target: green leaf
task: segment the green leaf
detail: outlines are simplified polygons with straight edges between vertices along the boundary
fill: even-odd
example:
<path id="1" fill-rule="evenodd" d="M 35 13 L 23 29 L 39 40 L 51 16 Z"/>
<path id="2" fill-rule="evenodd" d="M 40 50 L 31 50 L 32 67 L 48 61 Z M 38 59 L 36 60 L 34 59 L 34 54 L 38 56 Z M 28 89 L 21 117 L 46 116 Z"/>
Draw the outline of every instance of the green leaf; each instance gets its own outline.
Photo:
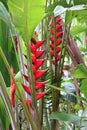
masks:
<path id="1" fill-rule="evenodd" d="M 10 19 L 9 13 L 1 2 L 0 3 L 0 46 L 3 50 L 8 60 L 9 64 L 13 66 L 15 69 L 15 71 L 16 73 L 18 69 L 17 62 L 14 49 L 13 46 L 12 41 L 9 37 L 9 30 L 10 28 L 12 32 L 12 27 L 13 29 L 12 24 L 12 23 Z M 0 68 L 1 72 L 3 75 L 7 86 L 9 86 L 9 76 L 5 66 L 2 59 L 1 58 L 0 56 Z M 2 1 L 5 5 L 7 7 L 6 1 L 4 1 L 2 0 Z"/>
<path id="2" fill-rule="evenodd" d="M 2 3 L 1 1 L 0 4 L 0 19 L 4 21 L 11 29 L 12 25 L 9 15 L 9 14 L 5 7 Z"/>
<path id="3" fill-rule="evenodd" d="M 8 0 L 8 3 L 9 9 L 13 17 L 14 21 L 14 23 L 16 27 L 24 39 L 24 40 L 26 39 L 27 41 L 30 40 L 31 37 L 35 28 L 39 23 L 43 17 L 44 16 L 45 6 L 45 0 L 32 0 L 34 1 L 30 0 Z"/>
<path id="4" fill-rule="evenodd" d="M 83 24 L 84 23 L 82 22 L 87 23 L 87 9 L 84 10 L 76 11 L 75 10 L 75 15 L 79 21 Z"/>
<path id="5" fill-rule="evenodd" d="M 5 130 L 9 127 L 10 123 L 9 119 L 6 113 L 6 110 L 4 104 L 1 99 L 0 97 L 0 117 L 2 128 L 4 130 Z"/>
<path id="6" fill-rule="evenodd" d="M 86 101 L 86 98 L 79 96 L 75 95 L 77 94 L 71 93 L 67 91 L 62 87 L 58 87 L 57 85 L 57 87 L 49 84 L 45 84 L 47 85 L 53 89 L 64 92 L 64 93 L 68 94 L 77 98 L 77 99 L 83 101 L 81 100 Z"/>
<path id="7" fill-rule="evenodd" d="M 64 113 L 62 112 L 54 112 L 50 115 L 50 119 L 56 119 L 57 120 L 66 122 L 67 121 L 72 123 L 78 126 L 80 125 L 80 119 L 81 121 L 80 117 L 76 116 L 78 115 Z"/>
<path id="8" fill-rule="evenodd" d="M 66 25 L 71 23 L 72 19 L 72 11 L 68 11 L 67 9 L 65 17 L 65 23 Z"/>
<path id="9" fill-rule="evenodd" d="M 78 25 L 72 28 L 71 29 L 71 33 L 72 35 L 76 35 L 80 33 L 85 32 L 87 31 L 87 26 L 85 25 Z"/>
<path id="10" fill-rule="evenodd" d="M 74 5 L 76 5 L 87 4 L 87 0 L 74 0 Z"/>
<path id="11" fill-rule="evenodd" d="M 87 79 L 84 79 L 81 84 L 80 91 L 80 92 L 84 94 L 87 99 L 87 90 L 86 92 L 87 88 Z"/>
<path id="12" fill-rule="evenodd" d="M 74 73 L 74 77 L 77 78 L 87 78 L 87 69 L 83 64 L 79 64 L 76 68 Z"/>

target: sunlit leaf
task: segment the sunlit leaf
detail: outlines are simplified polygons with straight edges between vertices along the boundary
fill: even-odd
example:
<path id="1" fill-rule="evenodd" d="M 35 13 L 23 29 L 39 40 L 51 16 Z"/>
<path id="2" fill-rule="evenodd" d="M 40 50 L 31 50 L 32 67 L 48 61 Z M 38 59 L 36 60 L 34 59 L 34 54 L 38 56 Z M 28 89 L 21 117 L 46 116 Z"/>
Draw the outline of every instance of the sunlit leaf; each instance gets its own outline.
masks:
<path id="1" fill-rule="evenodd" d="M 87 4 L 87 0 L 74 0 L 74 4 L 76 5 Z"/>
<path id="2" fill-rule="evenodd" d="M 72 28 L 71 29 L 71 34 L 74 35 L 84 32 L 86 32 L 87 30 L 87 26 L 85 25 L 78 25 Z"/>
<path id="3" fill-rule="evenodd" d="M 78 115 L 64 113 L 62 111 L 61 113 L 57 112 L 53 112 L 50 116 L 50 119 L 55 119 L 61 121 L 65 121 L 66 122 L 67 121 L 72 123 L 76 125 L 80 125 L 80 119 L 81 121 L 80 117 L 76 116 Z"/>
<path id="4" fill-rule="evenodd" d="M 66 25 L 71 23 L 73 17 L 72 14 L 73 14 L 72 11 L 68 11 L 67 9 L 65 17 L 65 23 Z"/>
<path id="5" fill-rule="evenodd" d="M 87 90 L 86 92 L 87 88 L 87 79 L 84 79 L 81 84 L 80 88 L 80 92 L 84 94 L 86 97 L 87 99 Z"/>
<path id="6" fill-rule="evenodd" d="M 29 40 L 30 39 L 37 24 L 39 24 L 39 23 L 43 17 L 44 15 L 45 7 L 44 3 L 45 5 L 45 0 L 24 0 L 26 1 L 22 0 L 8 0 L 8 3 L 9 9 L 14 20 L 13 21 L 16 27 L 24 39 L 25 41 L 25 39 Z"/>
<path id="7" fill-rule="evenodd" d="M 74 77 L 77 78 L 87 78 L 87 68 L 82 64 L 81 64 L 77 66 L 74 73 Z"/>

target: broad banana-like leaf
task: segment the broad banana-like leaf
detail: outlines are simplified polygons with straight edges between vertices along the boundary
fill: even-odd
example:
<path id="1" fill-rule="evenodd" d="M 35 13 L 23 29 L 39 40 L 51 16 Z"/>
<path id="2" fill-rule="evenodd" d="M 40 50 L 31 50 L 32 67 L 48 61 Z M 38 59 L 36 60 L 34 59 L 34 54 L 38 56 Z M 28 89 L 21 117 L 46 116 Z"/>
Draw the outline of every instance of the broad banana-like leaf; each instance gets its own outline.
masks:
<path id="1" fill-rule="evenodd" d="M 13 32 L 12 30 L 14 30 L 14 28 L 13 28 L 9 13 L 7 9 L 8 8 L 7 5 L 7 0 L 1 0 L 0 3 L 0 46 L 3 50 L 5 54 L 7 59 L 8 59 L 9 64 L 13 66 L 15 68 L 15 72 L 19 71 L 18 70 L 17 62 L 15 53 L 12 42 L 11 38 L 9 36 L 9 30 L 11 29 L 11 32 Z M 7 86 L 11 85 L 9 83 L 9 78 L 10 78 L 5 66 L 3 61 L 0 56 L 0 70 L 3 75 L 4 78 Z"/>
<path id="2" fill-rule="evenodd" d="M 30 0 L 8 0 L 8 6 L 12 16 L 13 16 L 13 22 L 20 33 L 24 39 L 24 40 L 27 39 L 25 40 L 30 40 L 31 37 L 35 28 L 39 22 L 40 22 L 44 15 L 45 7 L 45 0 L 32 0 L 34 1 Z"/>

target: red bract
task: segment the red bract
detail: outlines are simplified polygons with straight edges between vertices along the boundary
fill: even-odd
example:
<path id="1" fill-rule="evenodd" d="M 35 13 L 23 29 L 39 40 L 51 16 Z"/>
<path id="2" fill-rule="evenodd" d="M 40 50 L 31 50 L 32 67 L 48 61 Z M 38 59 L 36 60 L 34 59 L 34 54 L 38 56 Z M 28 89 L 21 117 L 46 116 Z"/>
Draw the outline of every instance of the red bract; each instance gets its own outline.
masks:
<path id="1" fill-rule="evenodd" d="M 45 51 L 43 50 L 37 50 L 35 56 L 36 54 L 36 58 L 38 58 L 42 56 Z"/>
<path id="2" fill-rule="evenodd" d="M 30 86 L 29 86 L 22 84 L 22 86 L 27 93 L 30 94 Z"/>
<path id="3" fill-rule="evenodd" d="M 37 41 L 36 44 L 36 49 L 37 49 L 44 44 L 44 40 L 40 41 Z"/>
<path id="4" fill-rule="evenodd" d="M 15 95 L 16 87 L 14 82 L 12 78 L 9 80 L 11 81 L 10 86 L 10 100 L 13 108 L 15 105 Z M 11 68 L 12 73 L 14 74 L 14 70 L 15 69 Z"/>
<path id="5" fill-rule="evenodd" d="M 43 92 L 41 93 L 37 93 L 36 96 L 36 100 L 38 100 L 42 98 L 43 96 L 47 94 L 47 92 Z M 24 101 L 28 104 L 26 105 L 28 105 L 32 104 L 32 100 L 28 99 Z"/>
<path id="6" fill-rule="evenodd" d="M 30 45 L 31 52 L 34 54 L 36 53 L 36 46 L 34 45 Z"/>
<path id="7" fill-rule="evenodd" d="M 35 89 L 37 90 L 43 87 L 47 82 L 48 81 L 38 82 L 36 80 L 35 85 Z"/>
<path id="8" fill-rule="evenodd" d="M 35 66 L 36 64 L 36 69 L 37 69 L 43 64 L 45 60 L 43 59 L 38 59 L 37 58 L 36 62 Z"/>
<path id="9" fill-rule="evenodd" d="M 35 82 L 35 89 L 37 90 L 43 87 L 47 82 L 48 81 L 43 81 L 45 82 Z M 27 93 L 30 94 L 30 86 L 24 85 L 22 82 L 22 86 Z"/>
<path id="10" fill-rule="evenodd" d="M 40 78 L 46 73 L 47 69 L 45 70 L 37 70 L 35 74 L 35 80 L 39 79 Z"/>
<path id="11" fill-rule="evenodd" d="M 37 101 L 38 100 L 42 98 L 46 93 L 47 95 L 47 92 L 43 92 L 41 93 L 37 93 L 36 96 Z"/>
<path id="12" fill-rule="evenodd" d="M 36 55 L 32 56 L 31 60 L 32 58 L 32 61 L 33 64 L 36 63 L 36 57 L 35 56 Z"/>

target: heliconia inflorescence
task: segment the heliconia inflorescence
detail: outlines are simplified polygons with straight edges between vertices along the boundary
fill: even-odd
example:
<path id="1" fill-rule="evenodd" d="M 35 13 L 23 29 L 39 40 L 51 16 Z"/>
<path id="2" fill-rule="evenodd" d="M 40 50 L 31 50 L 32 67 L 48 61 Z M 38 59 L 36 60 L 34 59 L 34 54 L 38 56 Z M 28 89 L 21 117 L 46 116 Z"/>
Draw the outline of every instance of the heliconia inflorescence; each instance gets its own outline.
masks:
<path id="1" fill-rule="evenodd" d="M 40 79 L 47 71 L 47 69 L 43 70 L 41 70 L 41 67 L 45 61 L 45 59 L 41 59 L 41 57 L 43 54 L 45 50 L 42 50 L 41 47 L 44 43 L 44 39 L 43 41 L 36 41 L 33 37 L 30 42 L 30 48 L 31 52 L 32 56 L 31 54 L 32 67 L 34 79 L 34 82 L 35 90 L 38 90 L 42 88 L 43 86 L 44 88 L 44 85 L 48 82 L 46 81 L 38 81 L 38 79 Z M 30 92 L 31 86 L 27 85 L 26 85 L 23 83 L 22 82 L 22 86 L 26 92 L 30 95 L 31 95 L 31 90 Z M 47 92 L 43 92 L 39 93 L 36 92 L 36 100 L 38 100 L 44 96 Z M 24 78 L 28 83 L 30 79 L 31 81 L 31 78 L 24 74 L 23 75 Z M 30 104 L 33 102 L 30 100 L 26 100 L 26 103 Z M 28 67 L 25 63 L 24 65 L 27 70 L 31 69 L 29 67 L 29 65 Z M 26 58 L 28 57 L 26 56 L 25 56 Z"/>
<path id="2" fill-rule="evenodd" d="M 54 64 L 58 62 L 60 60 L 61 56 L 60 54 L 59 54 L 61 50 L 61 46 L 60 46 L 62 42 L 63 31 L 62 30 L 62 20 L 60 16 L 57 16 L 55 19 L 55 30 L 54 28 L 54 24 L 53 17 L 50 17 L 51 23 L 49 25 L 51 29 L 49 30 L 51 34 L 50 39 L 50 45 L 51 51 L 50 51 L 52 59 L 52 63 Z M 56 50 L 55 47 L 55 43 L 56 45 Z"/>

